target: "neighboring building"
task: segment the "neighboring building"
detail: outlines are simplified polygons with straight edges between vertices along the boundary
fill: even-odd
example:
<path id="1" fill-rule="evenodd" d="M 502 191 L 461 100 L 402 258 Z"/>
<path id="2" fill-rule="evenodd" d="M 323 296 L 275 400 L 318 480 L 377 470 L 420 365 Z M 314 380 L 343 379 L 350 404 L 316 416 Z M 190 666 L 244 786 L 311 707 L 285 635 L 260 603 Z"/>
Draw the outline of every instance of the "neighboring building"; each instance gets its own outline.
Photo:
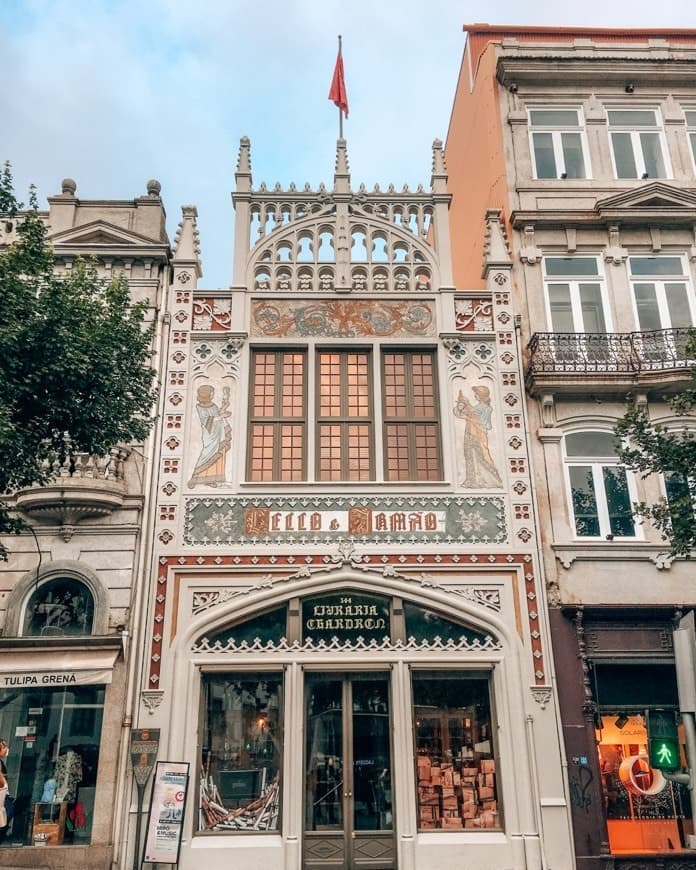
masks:
<path id="1" fill-rule="evenodd" d="M 16 797 L 15 817 L 0 854 L 0 865 L 16 867 L 107 868 L 115 858 L 117 789 L 128 746 L 127 722 L 132 710 L 128 671 L 135 661 L 131 637 L 137 630 L 140 600 L 147 581 L 144 571 L 147 536 L 142 533 L 152 466 L 150 445 L 115 445 L 108 457 L 79 455 L 74 464 L 58 467 L 54 484 L 17 492 L 14 503 L 31 523 L 32 533 L 2 539 L 9 551 L 9 561 L 0 563 L 0 735 L 9 742 L 7 764 L 10 793 Z M 77 199 L 75 182 L 65 179 L 61 194 L 49 198 L 49 212 L 42 213 L 55 251 L 57 270 L 69 270 L 78 256 L 93 255 L 104 278 L 123 270 L 135 298 L 146 301 L 151 317 L 156 317 L 168 286 L 170 253 L 159 183 L 150 181 L 145 196 L 126 201 L 89 201 Z M 15 220 L 0 221 L 0 247 L 16 238 Z M 160 326 L 154 342 L 162 341 Z"/>
<path id="2" fill-rule="evenodd" d="M 687 384 L 686 336 L 696 321 L 694 278 L 696 211 L 696 30 L 613 30 L 466 25 L 468 35 L 447 144 L 455 286 L 485 289 L 485 210 L 502 208 L 513 254 L 513 312 L 519 318 L 529 410 L 529 435 L 563 727 L 578 868 L 696 868 L 691 807 L 687 787 L 667 781 L 646 763 L 646 710 L 679 711 L 672 630 L 696 603 L 693 568 L 688 561 L 671 559 L 654 528 L 631 515 L 634 501 L 655 501 L 689 482 L 633 476 L 618 464 L 612 431 L 629 393 L 666 427 L 694 426 L 694 418 L 675 418 L 664 398 Z"/>
<path id="3" fill-rule="evenodd" d="M 513 317 L 509 254 L 497 211 L 486 214 L 486 280 L 471 286 L 452 282 L 446 178 L 441 142 L 434 143 L 431 190 L 351 189 L 345 142 L 339 139 L 333 187 L 252 188 L 249 140 L 242 139 L 236 175 L 233 286 L 202 290 L 194 207 L 185 207 L 173 260 L 154 495 L 157 499 L 144 626 L 147 633 L 134 727 L 160 729 L 160 757 L 191 765 L 180 868 L 342 868 L 432 870 L 465 866 L 512 868 L 570 867 L 572 848 L 562 769 L 558 715 L 551 687 L 549 638 L 534 526 L 519 351 Z M 132 815 L 123 867 L 133 861 L 136 818 Z"/>

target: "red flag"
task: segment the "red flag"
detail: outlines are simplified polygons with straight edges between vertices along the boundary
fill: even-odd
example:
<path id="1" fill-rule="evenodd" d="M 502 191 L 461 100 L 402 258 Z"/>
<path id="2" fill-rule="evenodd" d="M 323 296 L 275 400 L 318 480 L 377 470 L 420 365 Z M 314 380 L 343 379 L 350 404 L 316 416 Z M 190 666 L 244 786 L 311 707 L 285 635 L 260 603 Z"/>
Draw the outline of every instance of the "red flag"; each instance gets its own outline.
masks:
<path id="1" fill-rule="evenodd" d="M 344 114 L 347 119 L 348 115 L 348 101 L 344 75 L 344 70 L 342 56 L 340 49 L 339 50 L 328 97 Z"/>

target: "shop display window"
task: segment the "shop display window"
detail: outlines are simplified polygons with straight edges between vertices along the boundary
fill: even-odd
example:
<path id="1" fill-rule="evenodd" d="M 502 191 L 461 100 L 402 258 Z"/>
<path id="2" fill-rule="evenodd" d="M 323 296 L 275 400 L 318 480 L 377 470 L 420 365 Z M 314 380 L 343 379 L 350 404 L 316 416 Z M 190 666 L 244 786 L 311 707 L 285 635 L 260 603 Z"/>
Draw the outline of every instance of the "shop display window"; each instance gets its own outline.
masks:
<path id="1" fill-rule="evenodd" d="M 501 812 L 496 761 L 492 735 L 489 678 L 480 672 L 414 670 L 413 675 L 414 726 L 417 774 L 417 801 L 420 830 L 442 829 L 461 830 L 501 829 Z"/>
<path id="2" fill-rule="evenodd" d="M 669 852 L 683 848 L 692 827 L 690 805 L 686 786 L 670 781 L 658 770 L 649 765 L 647 728 L 644 715 L 602 709 L 601 727 L 596 731 L 610 848 L 613 853 Z M 682 764 L 686 764 L 684 754 L 682 729 L 680 728 Z"/>
<path id="3" fill-rule="evenodd" d="M 92 831 L 105 691 L 102 686 L 79 686 L 67 689 L 29 688 L 8 689 L 0 691 L 0 734 L 8 743 L 10 749 L 7 760 L 9 791 L 15 798 L 15 814 L 7 833 L 8 845 L 37 845 L 50 846 L 90 844 Z"/>
<path id="4" fill-rule="evenodd" d="M 203 674 L 204 715 L 203 734 L 200 761 L 201 769 L 199 831 L 210 832 L 250 831 L 255 833 L 279 830 L 282 757 L 282 674 L 275 672 Z"/>

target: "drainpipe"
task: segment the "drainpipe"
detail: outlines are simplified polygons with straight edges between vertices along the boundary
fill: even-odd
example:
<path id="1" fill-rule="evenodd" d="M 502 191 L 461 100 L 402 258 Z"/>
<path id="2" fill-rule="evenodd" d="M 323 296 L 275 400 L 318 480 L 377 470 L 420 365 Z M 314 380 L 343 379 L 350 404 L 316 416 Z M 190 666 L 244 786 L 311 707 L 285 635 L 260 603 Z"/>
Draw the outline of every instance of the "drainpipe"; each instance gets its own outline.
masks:
<path id="1" fill-rule="evenodd" d="M 129 824 L 130 789 L 131 783 L 128 767 L 130 758 L 130 734 L 133 723 L 133 713 L 137 706 L 140 686 L 139 669 L 146 628 L 142 616 L 144 599 L 150 588 L 147 569 L 154 531 L 156 498 L 153 485 L 158 444 L 158 427 L 163 419 L 165 357 L 162 350 L 167 346 L 170 324 L 168 309 L 169 283 L 167 275 L 170 265 L 166 262 L 163 266 L 163 294 L 152 356 L 158 367 L 160 386 L 155 419 L 143 458 L 144 468 L 142 521 L 138 551 L 134 596 L 130 620 L 131 649 L 128 664 L 126 688 L 126 701 L 121 731 L 117 780 L 117 790 L 114 811 L 112 868 L 126 868 L 126 852 Z"/>

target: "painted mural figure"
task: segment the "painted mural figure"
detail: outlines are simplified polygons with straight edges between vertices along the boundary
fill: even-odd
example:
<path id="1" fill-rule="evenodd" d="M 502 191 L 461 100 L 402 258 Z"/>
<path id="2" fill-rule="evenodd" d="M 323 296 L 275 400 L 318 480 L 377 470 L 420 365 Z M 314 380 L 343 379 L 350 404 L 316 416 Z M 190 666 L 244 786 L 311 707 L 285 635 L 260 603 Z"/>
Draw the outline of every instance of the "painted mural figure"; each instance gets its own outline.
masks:
<path id="1" fill-rule="evenodd" d="M 454 410 L 455 416 L 465 420 L 465 428 L 463 448 L 465 465 L 465 478 L 461 485 L 466 487 L 479 488 L 502 486 L 501 478 L 491 455 L 488 443 L 488 433 L 492 427 L 492 411 L 489 388 L 483 385 L 474 385 L 471 390 L 477 401 L 473 404 L 459 391 Z"/>
<path id="2" fill-rule="evenodd" d="M 189 482 L 189 487 L 193 488 L 197 485 L 217 486 L 226 482 L 225 471 L 226 457 L 231 445 L 231 429 L 227 421 L 229 417 L 230 391 L 228 387 L 223 388 L 223 401 L 220 407 L 213 401 L 214 389 L 211 385 L 198 386 L 196 407 L 202 430 L 202 448 Z"/>

